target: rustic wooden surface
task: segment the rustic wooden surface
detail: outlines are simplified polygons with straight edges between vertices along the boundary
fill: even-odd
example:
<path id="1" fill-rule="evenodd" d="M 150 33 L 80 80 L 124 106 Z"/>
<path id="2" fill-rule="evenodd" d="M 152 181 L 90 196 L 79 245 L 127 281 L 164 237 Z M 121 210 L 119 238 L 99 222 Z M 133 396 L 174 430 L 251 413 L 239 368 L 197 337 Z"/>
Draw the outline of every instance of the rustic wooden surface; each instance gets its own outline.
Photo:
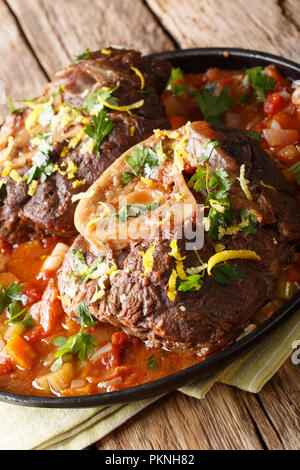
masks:
<path id="1" fill-rule="evenodd" d="M 1 57 L 0 80 L 5 83 L 7 94 L 16 99 L 35 96 L 59 68 L 65 65 L 87 47 L 94 49 L 111 45 L 124 45 L 134 47 L 146 53 L 177 48 L 214 46 L 254 48 L 279 54 L 300 62 L 300 9 L 299 0 L 112 0 L 0 0 L 0 51 Z M 164 397 L 92 447 L 102 449 L 299 449 L 299 398 L 300 368 L 288 361 L 259 394 L 255 395 L 219 384 L 215 385 L 204 400 L 195 400 L 177 392 Z M 0 104 L 0 119 L 7 108 Z"/>

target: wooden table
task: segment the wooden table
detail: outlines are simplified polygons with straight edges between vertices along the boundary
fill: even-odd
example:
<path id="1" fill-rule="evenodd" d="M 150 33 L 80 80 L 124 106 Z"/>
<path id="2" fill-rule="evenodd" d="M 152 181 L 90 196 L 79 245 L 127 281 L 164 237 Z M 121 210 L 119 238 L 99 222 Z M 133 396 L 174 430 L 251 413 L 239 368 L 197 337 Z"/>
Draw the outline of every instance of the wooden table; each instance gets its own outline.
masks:
<path id="1" fill-rule="evenodd" d="M 180 48 L 212 46 L 231 46 L 258 49 L 281 55 L 300 62 L 300 9 L 299 0 L 108 0 L 0 0 L 0 54 L 1 60 L 0 79 L 6 83 L 7 94 L 15 98 L 31 97 L 38 93 L 57 69 L 65 65 L 88 47 L 95 49 L 111 45 L 124 45 L 134 47 L 146 53 Z M 259 394 L 255 395 L 222 385 L 216 384 L 204 400 L 191 399 L 177 392 L 164 397 L 101 441 L 92 448 L 106 449 L 299 449 L 299 398 L 300 368 L 288 361 Z M 2 116 L 6 107 L 2 105 L 0 111 Z"/>

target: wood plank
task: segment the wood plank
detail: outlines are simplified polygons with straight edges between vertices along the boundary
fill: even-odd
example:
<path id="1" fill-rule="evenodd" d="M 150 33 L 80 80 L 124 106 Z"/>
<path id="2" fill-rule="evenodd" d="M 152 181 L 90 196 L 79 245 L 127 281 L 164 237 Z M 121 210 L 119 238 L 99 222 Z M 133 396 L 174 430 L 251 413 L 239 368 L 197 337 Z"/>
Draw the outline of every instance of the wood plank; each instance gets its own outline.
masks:
<path id="1" fill-rule="evenodd" d="M 285 449 L 292 450 L 300 450 L 300 438 L 299 434 L 300 424 L 299 404 L 300 390 L 300 369 L 299 365 L 293 365 L 289 359 L 285 364 L 259 394 L 258 396 L 260 403 L 273 426 Z"/>
<path id="2" fill-rule="evenodd" d="M 0 2 L 0 16 L 1 20 L 0 37 L 0 51 L 1 61 L 0 78 L 1 84 L 5 84 L 6 95 L 16 99 L 21 99 L 25 97 L 33 97 L 41 91 L 47 80 L 37 62 L 23 38 L 15 21 L 4 2 Z M 8 107 L 7 104 L 0 102 L 0 122 L 3 120 L 4 114 Z"/>
<path id="3" fill-rule="evenodd" d="M 241 0 L 230 1 L 226 0 L 208 0 L 201 2 L 194 0 L 146 0 L 147 3 L 161 21 L 170 34 L 176 39 L 182 48 L 197 47 L 210 47 L 214 46 L 251 48 L 258 49 L 281 55 L 294 60 L 300 60 L 300 30 L 296 23 L 289 19 L 290 15 L 297 11 L 297 19 L 299 15 L 299 0 L 282 1 L 278 0 L 252 0 L 248 2 Z M 282 7 L 286 2 L 286 9 Z"/>
<path id="4" fill-rule="evenodd" d="M 93 50 L 112 45 L 119 45 L 135 48 L 145 53 L 166 50 L 174 48 L 174 44 L 163 31 L 145 5 L 139 0 L 110 0 L 109 2 L 100 0 L 82 0 L 78 1 L 68 0 L 50 0 L 7 0 L 10 6 L 16 15 L 37 56 L 48 74 L 52 76 L 55 71 L 64 66 L 77 55 L 81 53 L 88 47 Z"/>
<path id="5" fill-rule="evenodd" d="M 282 1 L 278 3 L 280 4 L 284 14 L 288 17 L 289 21 L 293 22 L 294 24 L 298 29 L 300 32 L 300 15 L 299 0 L 282 0 Z"/>
<path id="6" fill-rule="evenodd" d="M 98 443 L 98 448 L 102 450 L 117 449 L 126 450 L 141 449 L 154 449 L 158 450 L 177 449 L 191 450 L 196 449 L 204 450 L 219 449 L 263 449 L 263 445 L 260 440 L 244 403 L 235 399 L 234 389 L 217 383 L 203 400 L 199 400 L 188 397 L 178 392 L 173 393 L 150 406 L 140 414 L 116 430 Z"/>

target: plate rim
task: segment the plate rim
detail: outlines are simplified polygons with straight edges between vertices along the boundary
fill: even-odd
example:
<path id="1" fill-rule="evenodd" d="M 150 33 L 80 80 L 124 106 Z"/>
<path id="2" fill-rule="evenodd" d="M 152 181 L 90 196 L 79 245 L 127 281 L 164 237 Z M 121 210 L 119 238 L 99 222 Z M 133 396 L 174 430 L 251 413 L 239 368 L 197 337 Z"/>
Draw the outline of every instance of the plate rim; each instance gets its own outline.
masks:
<path id="1" fill-rule="evenodd" d="M 270 333 L 300 307 L 300 291 L 270 318 L 248 335 L 239 341 L 234 343 L 224 350 L 219 352 L 199 363 L 170 375 L 154 381 L 117 391 L 91 395 L 84 395 L 72 397 L 53 397 L 38 395 L 28 395 L 5 391 L 0 389 L 0 402 L 29 407 L 44 408 L 74 408 L 92 408 L 104 405 L 121 404 L 162 395 L 199 379 L 196 374 L 201 372 L 201 380 L 210 376 L 219 368 L 226 365 L 238 357 L 249 348 L 257 343 L 264 337 Z M 208 47 L 209 48 L 198 48 L 182 49 L 151 54 L 147 56 L 170 60 L 207 56 L 224 57 L 224 59 L 237 58 L 246 60 L 255 59 L 281 66 L 300 75 L 300 64 L 276 55 L 261 51 L 249 49 Z M 228 52 L 228 57 L 223 54 Z"/>

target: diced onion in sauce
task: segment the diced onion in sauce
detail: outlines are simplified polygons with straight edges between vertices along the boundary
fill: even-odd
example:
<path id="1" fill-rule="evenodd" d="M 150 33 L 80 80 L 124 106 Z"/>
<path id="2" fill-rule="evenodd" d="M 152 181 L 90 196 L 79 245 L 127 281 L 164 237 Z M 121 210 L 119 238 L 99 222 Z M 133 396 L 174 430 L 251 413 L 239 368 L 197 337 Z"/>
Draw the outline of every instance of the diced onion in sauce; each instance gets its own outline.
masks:
<path id="1" fill-rule="evenodd" d="M 91 361 L 94 362 L 96 362 L 99 358 L 107 353 L 112 351 L 112 344 L 110 343 L 108 343 L 102 347 L 95 352 L 91 357 Z"/>
<path id="2" fill-rule="evenodd" d="M 286 145 L 294 143 L 298 141 L 298 131 L 296 130 L 277 129 L 273 129 L 269 128 L 271 129 L 264 129 L 263 132 L 264 137 L 270 146 L 286 146 Z"/>

